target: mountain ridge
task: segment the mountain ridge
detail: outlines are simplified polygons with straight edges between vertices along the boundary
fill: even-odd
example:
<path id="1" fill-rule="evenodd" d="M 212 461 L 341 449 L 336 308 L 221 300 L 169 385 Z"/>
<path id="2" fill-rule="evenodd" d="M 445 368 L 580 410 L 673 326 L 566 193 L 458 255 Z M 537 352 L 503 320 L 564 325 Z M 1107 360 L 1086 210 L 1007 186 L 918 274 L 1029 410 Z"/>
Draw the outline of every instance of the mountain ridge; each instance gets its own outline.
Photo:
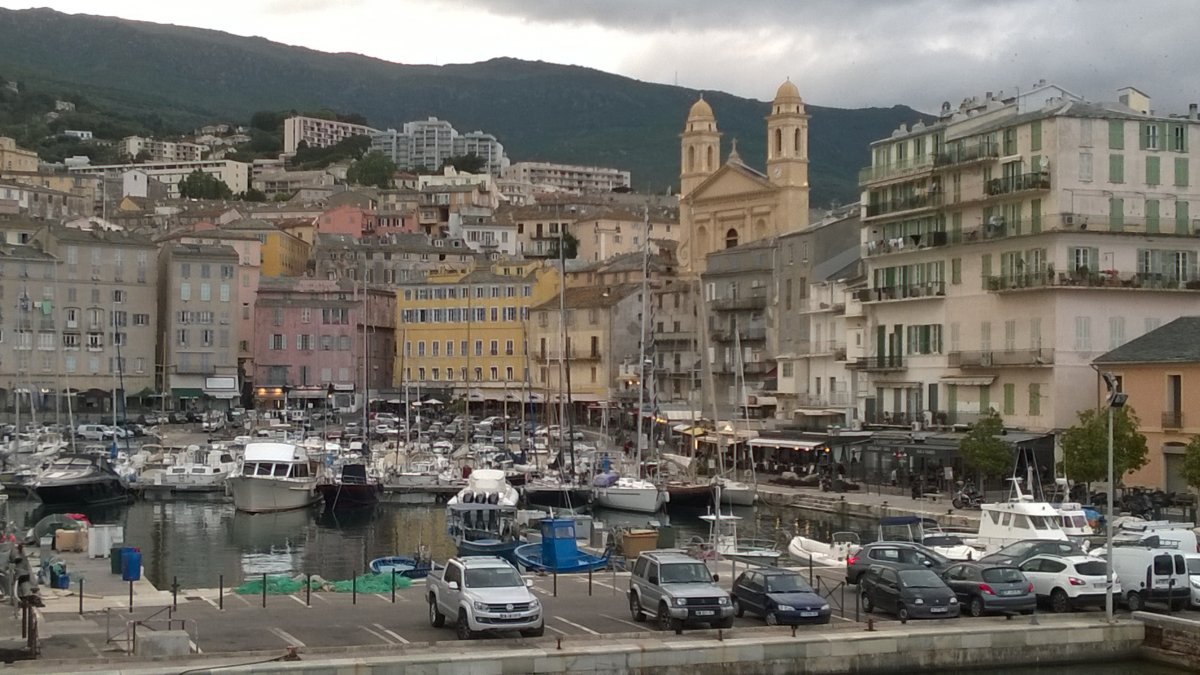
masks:
<path id="1" fill-rule="evenodd" d="M 41 9 L 0 11 L 0 76 L 82 94 L 113 109 L 182 130 L 217 120 L 244 123 L 254 111 L 326 108 L 363 114 L 376 128 L 398 127 L 404 122 L 434 116 L 450 121 L 460 131 L 482 130 L 497 135 L 514 161 L 528 160 L 611 166 L 632 171 L 635 190 L 662 192 L 678 184 L 679 138 L 690 105 L 702 93 L 715 111 L 726 154 L 734 137 L 744 161 L 753 166 L 764 165 L 768 103 L 721 92 L 654 83 L 584 67 L 500 57 L 476 63 L 401 64 L 350 52 L 332 53 L 214 30 Z M 816 205 L 857 200 L 857 169 L 869 162 L 868 143 L 889 134 L 899 124 L 932 118 L 908 107 L 840 109 L 809 104 L 812 203 Z"/>

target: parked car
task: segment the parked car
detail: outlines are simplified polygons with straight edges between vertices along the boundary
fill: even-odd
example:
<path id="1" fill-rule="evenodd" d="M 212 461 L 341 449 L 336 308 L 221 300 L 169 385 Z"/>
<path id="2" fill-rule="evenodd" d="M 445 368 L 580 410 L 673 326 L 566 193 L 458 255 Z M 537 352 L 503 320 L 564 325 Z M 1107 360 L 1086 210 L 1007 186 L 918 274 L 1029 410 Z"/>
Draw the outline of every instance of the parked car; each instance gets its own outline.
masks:
<path id="1" fill-rule="evenodd" d="M 1185 553 L 1184 556 L 1188 572 L 1191 595 L 1190 601 L 1192 608 L 1200 609 L 1200 553 Z"/>
<path id="2" fill-rule="evenodd" d="M 766 567 L 742 572 L 734 582 L 732 590 L 732 599 L 735 616 L 742 617 L 746 611 L 763 617 L 767 625 L 824 624 L 830 623 L 831 607 L 797 571 Z"/>
<path id="3" fill-rule="evenodd" d="M 711 573 L 703 562 L 676 550 L 652 550 L 641 553 L 635 562 L 630 579 L 628 597 L 631 616 L 635 622 L 645 621 L 647 616 L 654 616 L 660 629 L 681 633 L 687 624 L 707 623 L 714 627 L 731 628 L 734 613 L 729 594 L 717 584 L 719 576 Z"/>
<path id="4" fill-rule="evenodd" d="M 102 441 L 111 437 L 108 427 L 103 425 L 91 424 L 82 424 L 77 426 L 76 436 L 82 439 L 94 441 Z"/>
<path id="5" fill-rule="evenodd" d="M 894 613 L 902 622 L 912 618 L 947 618 L 956 617 L 961 613 L 957 596 L 933 570 L 922 568 L 901 568 L 879 565 L 871 565 L 862 577 L 860 585 L 861 606 L 868 614 L 877 609 Z"/>
<path id="6" fill-rule="evenodd" d="M 979 562 L 996 565 L 1005 565 L 1018 566 L 1034 556 L 1045 554 L 1065 556 L 1085 555 L 1086 553 L 1078 543 L 1070 540 L 1046 540 L 1035 539 L 1019 541 L 1006 545 L 995 552 L 979 559 Z"/>
<path id="7" fill-rule="evenodd" d="M 1059 613 L 1083 606 L 1104 606 L 1106 595 L 1106 562 L 1095 557 L 1083 555 L 1063 556 L 1043 554 L 1029 559 L 1021 564 L 1020 568 L 1025 577 L 1033 584 L 1038 599 L 1048 601 L 1052 610 Z M 1114 596 L 1120 597 L 1120 576 L 1114 575 Z"/>
<path id="8" fill-rule="evenodd" d="M 1144 609 L 1147 602 L 1159 602 L 1168 604 L 1176 611 L 1190 604 L 1191 596 L 1190 580 L 1184 553 L 1174 549 L 1160 549 L 1137 546 L 1115 546 L 1112 550 L 1112 564 L 1115 575 L 1122 580 L 1123 601 L 1132 612 Z M 1109 555 L 1104 549 L 1094 553 L 1106 561 Z"/>
<path id="9" fill-rule="evenodd" d="M 541 637 L 544 633 L 544 619 L 540 603 L 530 590 L 530 583 L 524 580 L 513 565 L 504 559 L 493 556 L 466 556 L 449 560 L 442 572 L 431 574 L 427 579 L 427 596 L 430 624 L 435 627 L 443 627 L 448 616 L 454 619 L 458 638 L 471 639 L 480 633 L 519 630 L 524 637 Z"/>
<path id="10" fill-rule="evenodd" d="M 955 562 L 925 546 L 910 542 L 874 542 L 864 546 L 856 553 L 846 558 L 846 583 L 856 584 L 869 567 L 875 565 L 894 567 L 925 567 L 939 574 Z"/>
<path id="11" fill-rule="evenodd" d="M 991 612 L 1013 612 L 1028 613 L 1036 610 L 1037 598 L 1033 586 L 1016 566 L 996 565 L 980 562 L 953 565 L 942 574 L 943 581 L 954 591 L 966 613 L 975 618 Z"/>

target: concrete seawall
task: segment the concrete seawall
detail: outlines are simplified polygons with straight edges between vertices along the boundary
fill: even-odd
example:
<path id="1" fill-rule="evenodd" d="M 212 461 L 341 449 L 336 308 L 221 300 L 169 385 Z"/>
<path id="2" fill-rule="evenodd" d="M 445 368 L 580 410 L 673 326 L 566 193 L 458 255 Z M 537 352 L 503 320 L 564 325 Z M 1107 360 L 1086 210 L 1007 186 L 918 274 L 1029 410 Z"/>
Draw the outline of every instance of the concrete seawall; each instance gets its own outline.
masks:
<path id="1" fill-rule="evenodd" d="M 827 493 L 768 485 L 759 485 L 760 501 L 771 506 L 789 506 L 805 511 L 830 514 L 875 522 L 882 517 L 915 515 L 932 518 L 945 526 L 977 528 L 979 524 L 979 511 L 955 510 L 948 499 L 933 501 L 928 499 L 916 500 L 900 495 L 865 493 Z"/>
<path id="2" fill-rule="evenodd" d="M 1143 657 L 1164 663 L 1188 668 L 1194 672 L 1200 669 L 1200 621 L 1178 616 L 1168 616 L 1146 612 L 1135 612 L 1134 618 L 1145 623 L 1145 638 L 1142 653 Z"/>
<path id="3" fill-rule="evenodd" d="M 440 643 L 383 653 L 358 650 L 355 655 L 310 653 L 302 655 L 303 661 L 256 663 L 252 672 L 285 675 L 399 674 L 482 675 L 513 673 L 634 673 L 677 674 L 736 673 L 740 675 L 787 673 L 908 673 L 984 666 L 993 667 L 1110 661 L 1136 657 L 1144 640 L 1144 625 L 1137 621 L 1121 621 L 1108 626 L 1096 618 L 1043 620 L 1041 625 L 1000 620 L 966 626 L 950 622 L 892 624 L 885 631 L 845 630 L 818 634 L 801 632 L 795 637 L 783 629 L 744 631 L 719 639 L 715 631 L 701 631 L 674 639 L 648 637 L 599 639 L 585 643 L 574 641 L 557 650 L 554 644 L 500 643 Z M 171 660 L 172 669 L 199 673 L 248 672 L 252 669 L 229 666 L 256 660 L 243 655 L 240 659 L 202 660 Z M 162 671 L 151 662 L 128 662 L 119 669 L 122 675 Z"/>

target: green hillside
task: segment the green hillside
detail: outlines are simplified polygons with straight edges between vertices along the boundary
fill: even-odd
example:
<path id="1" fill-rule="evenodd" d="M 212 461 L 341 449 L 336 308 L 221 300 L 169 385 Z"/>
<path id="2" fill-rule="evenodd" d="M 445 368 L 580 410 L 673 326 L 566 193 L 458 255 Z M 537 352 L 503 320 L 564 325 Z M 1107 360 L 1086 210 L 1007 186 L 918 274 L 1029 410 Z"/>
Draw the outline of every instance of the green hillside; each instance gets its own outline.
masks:
<path id="1" fill-rule="evenodd" d="M 498 136 L 512 159 L 592 163 L 631 170 L 636 189 L 661 192 L 677 184 L 678 136 L 697 90 L 643 82 L 586 68 L 507 59 L 465 65 L 407 66 L 353 54 L 329 54 L 220 32 L 34 9 L 0 13 L 0 75 L 51 93 L 83 96 L 92 104 L 152 128 L 187 130 L 201 123 L 224 121 L 247 123 L 254 111 L 327 108 L 363 114 L 373 126 L 384 128 L 431 116 L 449 120 L 460 132 L 481 129 Z M 856 171 L 868 162 L 867 142 L 885 136 L 900 123 L 929 118 L 905 106 L 848 110 L 809 105 L 813 205 L 857 199 Z M 747 163 L 760 167 L 764 161 L 767 103 L 716 92 L 704 92 L 718 118 L 726 149 L 734 136 Z"/>

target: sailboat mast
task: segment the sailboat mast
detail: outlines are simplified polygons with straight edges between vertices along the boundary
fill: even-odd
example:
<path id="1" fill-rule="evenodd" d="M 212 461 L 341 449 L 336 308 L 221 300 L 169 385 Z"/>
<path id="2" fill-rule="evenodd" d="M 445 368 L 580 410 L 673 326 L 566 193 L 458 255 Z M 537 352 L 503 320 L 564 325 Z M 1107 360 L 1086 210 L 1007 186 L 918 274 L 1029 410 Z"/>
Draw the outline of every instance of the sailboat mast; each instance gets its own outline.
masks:
<path id="1" fill-rule="evenodd" d="M 638 383 L 638 404 L 636 414 L 636 470 L 640 478 L 643 457 L 643 416 L 645 392 L 646 371 L 645 367 L 646 357 L 645 349 L 647 328 L 646 323 L 648 308 L 649 245 L 648 207 L 644 212 L 645 238 L 643 242 L 642 279 L 639 334 Z"/>
<path id="2" fill-rule="evenodd" d="M 559 377 L 559 448 L 561 452 L 563 436 L 563 430 L 567 423 L 566 412 L 566 388 L 570 388 L 566 381 L 566 374 L 567 328 L 565 302 L 565 286 L 566 282 L 565 261 L 565 240 L 563 223 L 558 221 L 558 248 L 560 268 L 559 301 L 559 357 L 558 361 Z M 559 461 L 559 471 L 561 476 L 563 463 Z M 556 207 L 556 220 L 561 220 L 558 216 Z"/>
<path id="3" fill-rule="evenodd" d="M 362 283 L 362 293 L 363 293 L 361 310 L 362 316 L 363 371 L 363 426 L 364 432 L 369 439 L 369 409 L 370 403 L 369 388 L 370 352 L 367 325 L 368 321 L 368 296 L 366 278 L 366 268 L 364 264 Z"/>

